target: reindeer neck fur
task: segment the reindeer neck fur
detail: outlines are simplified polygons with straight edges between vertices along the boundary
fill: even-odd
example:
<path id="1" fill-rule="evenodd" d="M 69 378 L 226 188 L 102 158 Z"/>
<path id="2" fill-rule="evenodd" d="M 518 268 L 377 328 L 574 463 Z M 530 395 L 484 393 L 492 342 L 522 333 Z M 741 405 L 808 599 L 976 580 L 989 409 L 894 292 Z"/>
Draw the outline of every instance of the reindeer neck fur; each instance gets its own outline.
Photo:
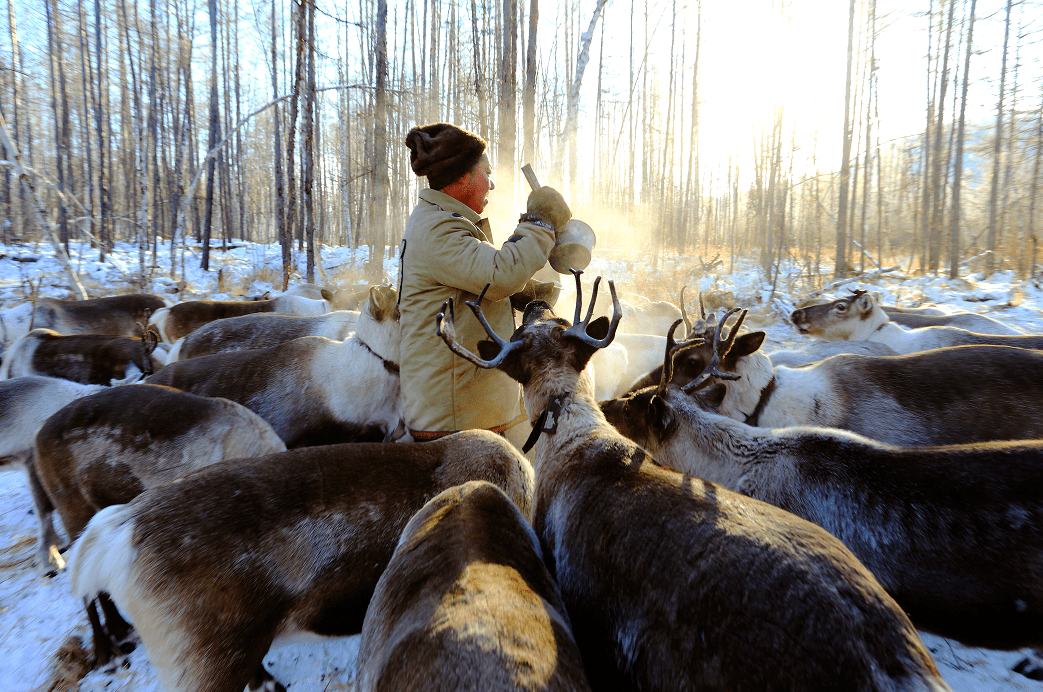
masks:
<path id="1" fill-rule="evenodd" d="M 769 359 L 760 350 L 737 360 L 734 373 L 740 375 L 740 380 L 727 382 L 727 393 L 718 410 L 721 414 L 740 421 L 745 421 L 748 415 L 757 409 L 762 393 L 776 375 Z"/>
<path id="2" fill-rule="evenodd" d="M 670 468 L 738 491 L 742 484 L 752 476 L 760 476 L 766 470 L 760 463 L 770 451 L 775 438 L 771 430 L 755 427 L 703 409 L 690 397 L 672 389 L 666 397 L 679 420 L 674 432 L 669 438 L 659 442 L 653 452 L 657 461 Z"/>
<path id="3" fill-rule="evenodd" d="M 398 319 L 387 317 L 378 320 L 367 310 L 363 310 L 357 320 L 354 338 L 349 338 L 344 341 L 345 347 L 361 348 L 361 350 L 369 349 L 380 358 L 397 366 L 400 364 L 400 349 L 401 339 L 400 324 Z"/>
<path id="4" fill-rule="evenodd" d="M 535 448 L 537 470 L 543 466 L 544 462 L 552 458 L 564 458 L 566 451 L 584 441 L 594 429 L 614 430 L 608 423 L 594 399 L 594 385 L 588 371 L 577 372 L 568 366 L 551 365 L 535 375 L 523 389 L 526 412 L 533 427 L 556 398 L 560 404 L 555 433 L 541 433 Z"/>

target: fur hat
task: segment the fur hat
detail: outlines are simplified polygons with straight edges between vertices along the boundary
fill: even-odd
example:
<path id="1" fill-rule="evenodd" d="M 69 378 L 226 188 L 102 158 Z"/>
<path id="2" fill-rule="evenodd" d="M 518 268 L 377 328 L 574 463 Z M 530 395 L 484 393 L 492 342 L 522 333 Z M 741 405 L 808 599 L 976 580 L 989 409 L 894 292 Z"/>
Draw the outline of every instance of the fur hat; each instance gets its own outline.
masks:
<path id="1" fill-rule="evenodd" d="M 410 162 L 414 173 L 419 176 L 427 176 L 431 188 L 439 190 L 454 182 L 476 166 L 485 150 L 487 145 L 484 139 L 473 133 L 448 123 L 434 123 L 413 128 L 406 136 L 405 143 L 410 150 Z"/>

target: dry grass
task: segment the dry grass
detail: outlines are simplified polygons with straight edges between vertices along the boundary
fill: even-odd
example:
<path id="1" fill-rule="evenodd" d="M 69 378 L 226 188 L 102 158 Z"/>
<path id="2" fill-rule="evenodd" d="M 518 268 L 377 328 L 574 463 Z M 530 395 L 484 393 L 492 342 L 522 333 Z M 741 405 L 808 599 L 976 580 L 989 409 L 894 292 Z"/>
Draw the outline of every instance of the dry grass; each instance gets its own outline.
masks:
<path id="1" fill-rule="evenodd" d="M 52 660 L 53 668 L 51 676 L 45 687 L 41 688 L 49 692 L 74 692 L 79 689 L 79 681 L 91 670 L 90 661 L 90 656 L 83 645 L 82 639 L 77 635 L 70 635 L 62 644 L 55 653 Z"/>

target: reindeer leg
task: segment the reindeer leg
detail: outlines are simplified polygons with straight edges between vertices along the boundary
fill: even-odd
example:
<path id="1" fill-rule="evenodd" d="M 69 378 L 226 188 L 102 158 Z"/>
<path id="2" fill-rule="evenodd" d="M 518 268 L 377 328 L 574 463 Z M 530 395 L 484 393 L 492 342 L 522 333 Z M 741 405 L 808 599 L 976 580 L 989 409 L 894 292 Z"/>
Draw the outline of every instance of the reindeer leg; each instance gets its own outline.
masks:
<path id="1" fill-rule="evenodd" d="M 1019 662 L 1013 667 L 1013 671 L 1033 680 L 1043 681 L 1043 651 L 1034 648 L 1033 652 Z"/>
<path id="2" fill-rule="evenodd" d="M 119 649 L 124 653 L 128 654 L 133 651 L 136 645 L 132 642 L 126 641 L 134 629 L 122 616 L 108 594 L 100 591 L 96 600 L 105 618 L 105 628 L 111 640 L 119 645 Z"/>
<path id="3" fill-rule="evenodd" d="M 247 689 L 250 692 L 286 692 L 286 688 L 282 685 L 264 668 L 263 664 L 260 664 L 248 684 Z"/>
<path id="4" fill-rule="evenodd" d="M 61 544 L 54 528 L 52 517 L 55 509 L 53 504 L 43 487 L 36 471 L 33 452 L 29 451 L 21 461 L 27 476 L 27 481 L 33 501 L 34 509 L 38 523 L 38 535 L 36 555 L 36 566 L 40 573 L 49 576 L 54 576 L 56 572 L 64 567 L 64 562 L 60 556 L 58 546 Z"/>
<path id="5" fill-rule="evenodd" d="M 102 626 L 95 604 L 95 600 L 90 600 L 85 603 L 89 622 L 92 628 L 94 656 L 94 667 L 98 669 L 110 667 L 115 670 L 120 664 L 127 665 L 125 657 L 118 645 Z"/>

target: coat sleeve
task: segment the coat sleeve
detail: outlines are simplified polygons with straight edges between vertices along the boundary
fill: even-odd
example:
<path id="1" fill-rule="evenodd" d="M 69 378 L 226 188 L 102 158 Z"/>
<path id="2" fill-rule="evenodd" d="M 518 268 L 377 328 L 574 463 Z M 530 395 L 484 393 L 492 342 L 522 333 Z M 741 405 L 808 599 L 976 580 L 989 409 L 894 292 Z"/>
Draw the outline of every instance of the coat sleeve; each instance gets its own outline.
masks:
<path id="1" fill-rule="evenodd" d="M 448 215 L 431 230 L 431 247 L 434 255 L 428 261 L 434 279 L 440 283 L 476 294 L 480 293 L 487 283 L 491 284 L 485 299 L 493 301 L 501 300 L 523 289 L 526 283 L 546 262 L 555 240 L 553 231 L 532 223 L 520 222 L 513 235 L 498 250 L 489 243 L 480 241 L 474 234 L 474 228 L 467 220 Z"/>

